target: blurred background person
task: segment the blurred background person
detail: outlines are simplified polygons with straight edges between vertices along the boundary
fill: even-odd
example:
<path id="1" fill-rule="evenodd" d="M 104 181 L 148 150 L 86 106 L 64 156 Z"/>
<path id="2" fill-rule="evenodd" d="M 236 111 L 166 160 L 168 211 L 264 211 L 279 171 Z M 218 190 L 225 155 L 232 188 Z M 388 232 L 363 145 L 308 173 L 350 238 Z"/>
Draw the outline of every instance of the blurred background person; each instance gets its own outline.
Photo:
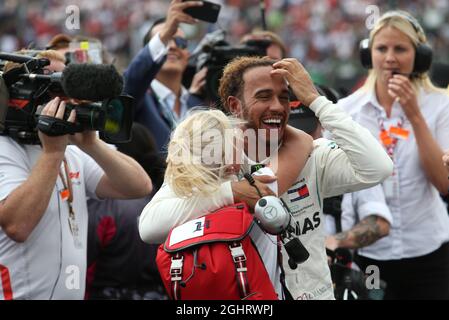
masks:
<path id="1" fill-rule="evenodd" d="M 278 35 L 273 32 L 269 31 L 256 30 L 249 34 L 243 36 L 240 42 L 242 44 L 247 44 L 252 42 L 250 41 L 255 41 L 262 40 L 270 42 L 266 49 L 266 55 L 271 58 L 275 60 L 279 60 L 283 58 L 287 57 L 287 49 L 282 39 Z"/>
<path id="2" fill-rule="evenodd" d="M 63 53 L 66 60 L 65 63 L 67 65 L 71 63 L 85 63 L 108 64 L 115 64 L 115 57 L 113 57 L 103 45 L 100 39 L 81 35 L 71 36 L 67 34 L 57 34 L 50 40 L 46 46 L 47 49 L 51 49 Z"/>
<path id="3" fill-rule="evenodd" d="M 198 75 L 193 78 L 190 91 L 182 86 L 182 78 L 188 62 L 189 53 L 184 31 L 179 26 L 180 22 L 193 24 L 198 21 L 182 11 L 187 8 L 198 6 L 198 2 L 193 1 L 183 2 L 179 0 L 173 0 L 170 4 L 166 18 L 159 19 L 151 27 L 144 38 L 144 47 L 132 61 L 125 73 L 125 92 L 135 98 L 137 107 L 134 119 L 148 128 L 155 138 L 158 150 L 164 151 L 171 132 L 185 115 L 189 108 L 204 104 L 196 95 L 204 84 L 205 70 L 200 71 Z"/>

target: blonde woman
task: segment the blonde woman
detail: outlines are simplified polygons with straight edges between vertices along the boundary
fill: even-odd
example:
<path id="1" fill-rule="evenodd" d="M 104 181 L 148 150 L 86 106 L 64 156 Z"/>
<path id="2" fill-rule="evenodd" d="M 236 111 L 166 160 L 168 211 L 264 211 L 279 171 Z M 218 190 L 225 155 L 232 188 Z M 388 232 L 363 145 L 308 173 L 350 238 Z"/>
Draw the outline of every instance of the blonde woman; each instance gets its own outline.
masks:
<path id="1" fill-rule="evenodd" d="M 363 87 L 345 99 L 340 100 L 338 104 L 352 116 L 355 121 L 369 129 L 374 136 L 378 138 L 394 163 L 394 172 L 382 185 L 387 205 L 392 213 L 393 221 L 389 236 L 381 240 L 382 244 L 379 249 L 364 255 L 359 254 L 360 266 L 377 265 L 380 269 L 380 277 L 387 281 L 386 299 L 449 299 L 449 217 L 440 195 L 448 193 L 449 181 L 442 161 L 443 151 L 449 148 L 449 98 L 445 91 L 436 88 L 431 82 L 427 73 L 430 66 L 432 53 L 423 30 L 415 18 L 403 11 L 394 11 L 385 13 L 377 22 L 361 51 L 362 63 L 370 69 L 367 80 Z"/>
<path id="2" fill-rule="evenodd" d="M 165 183 L 142 212 L 139 225 L 139 232 L 144 241 L 152 243 L 162 243 L 167 236 L 170 229 L 187 221 L 197 218 L 229 203 L 239 202 L 243 200 L 238 192 L 232 191 L 231 184 L 241 184 L 254 193 L 253 198 L 248 204 L 253 207 L 259 197 L 246 180 L 238 182 L 237 177 L 242 159 L 242 145 L 244 137 L 238 127 L 244 124 L 243 120 L 228 117 L 222 112 L 218 110 L 201 110 L 193 113 L 180 123 L 173 133 L 168 147 L 167 166 L 165 177 Z M 282 185 L 291 185 L 303 167 L 312 149 L 312 140 L 310 136 L 292 127 L 287 127 L 282 146 L 279 151 L 279 168 L 277 172 L 277 177 L 265 177 L 262 182 L 274 182 L 277 178 L 286 181 Z M 250 235 L 258 248 L 274 286 L 281 298 L 282 292 L 280 284 L 277 258 L 276 237 L 264 235 L 258 227 L 252 230 Z M 169 200 L 171 209 L 167 212 L 163 210 L 153 210 L 153 206 Z M 274 194 L 268 187 L 260 182 L 256 181 L 263 195 Z M 222 199 L 221 194 L 230 194 L 234 199 Z M 278 189 L 281 193 L 286 191 Z M 184 201 L 188 197 L 188 202 Z"/>

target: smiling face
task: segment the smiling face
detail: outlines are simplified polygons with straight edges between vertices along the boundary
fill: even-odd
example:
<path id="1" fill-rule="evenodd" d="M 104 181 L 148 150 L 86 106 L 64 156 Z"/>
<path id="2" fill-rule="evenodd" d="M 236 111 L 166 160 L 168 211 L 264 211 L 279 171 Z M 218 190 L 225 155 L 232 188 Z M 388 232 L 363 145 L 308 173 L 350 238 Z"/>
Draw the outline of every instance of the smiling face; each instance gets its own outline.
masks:
<path id="1" fill-rule="evenodd" d="M 248 121 L 245 128 L 258 130 L 259 129 L 266 130 L 266 142 L 269 142 L 270 137 L 269 130 L 277 130 L 279 139 L 282 138 L 287 124 L 290 110 L 289 101 L 289 94 L 287 84 L 283 77 L 278 75 L 272 76 L 269 72 L 274 69 L 270 66 L 261 66 L 252 68 L 246 71 L 243 76 L 244 84 L 241 110 L 244 120 Z"/>
<path id="2" fill-rule="evenodd" d="M 394 71 L 405 74 L 409 74 L 413 71 L 415 55 L 415 48 L 411 39 L 406 34 L 391 26 L 387 26 L 378 31 L 374 38 L 371 51 L 372 55 L 373 69 L 377 71 L 378 75 L 377 82 L 383 85 L 387 85 L 389 80 L 392 76 Z"/>
<path id="3" fill-rule="evenodd" d="M 168 45 L 169 45 L 169 49 L 166 60 L 161 69 L 160 72 L 175 73 L 183 73 L 186 68 L 188 63 L 189 53 L 187 48 L 183 49 L 179 48 L 176 44 L 174 40 L 171 40 Z M 152 32 L 152 36 L 161 31 L 164 25 L 165 24 L 158 24 L 153 28 Z M 185 34 L 179 27 L 174 37 L 180 37 L 185 39 Z"/>

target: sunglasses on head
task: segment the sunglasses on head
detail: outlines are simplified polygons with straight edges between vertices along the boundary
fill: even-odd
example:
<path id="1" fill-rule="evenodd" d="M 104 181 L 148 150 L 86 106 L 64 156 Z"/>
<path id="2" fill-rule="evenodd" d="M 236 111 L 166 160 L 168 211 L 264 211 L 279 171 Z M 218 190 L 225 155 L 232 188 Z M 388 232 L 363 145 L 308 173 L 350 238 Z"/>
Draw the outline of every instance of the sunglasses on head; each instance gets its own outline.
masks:
<path id="1" fill-rule="evenodd" d="M 188 45 L 188 40 L 184 38 L 177 36 L 173 38 L 175 43 L 178 48 L 182 49 L 186 49 Z"/>

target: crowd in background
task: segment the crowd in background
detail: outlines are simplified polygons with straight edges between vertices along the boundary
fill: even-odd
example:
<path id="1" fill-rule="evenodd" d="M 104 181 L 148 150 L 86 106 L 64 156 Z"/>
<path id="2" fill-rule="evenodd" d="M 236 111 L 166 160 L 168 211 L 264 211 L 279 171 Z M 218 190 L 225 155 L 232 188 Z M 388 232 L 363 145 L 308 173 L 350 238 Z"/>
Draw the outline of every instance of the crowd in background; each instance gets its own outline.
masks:
<path id="1" fill-rule="evenodd" d="M 435 61 L 445 62 L 449 60 L 449 53 L 446 49 L 449 43 L 449 0 L 423 0 L 413 1 L 391 0 L 266 0 L 266 20 L 268 28 L 280 35 L 289 47 L 290 55 L 300 60 L 310 72 L 315 82 L 335 87 L 353 88 L 364 73 L 358 58 L 358 49 L 359 41 L 368 36 L 370 19 L 377 14 L 375 6 L 379 9 L 379 14 L 396 7 L 406 10 L 418 18 L 426 31 L 434 51 Z M 0 51 L 10 52 L 33 44 L 37 47 L 43 47 L 57 33 L 62 32 L 75 35 L 81 34 L 101 39 L 104 45 L 116 58 L 116 64 L 123 70 L 142 45 L 142 37 L 152 22 L 166 13 L 169 1 L 165 0 L 101 0 L 97 1 L 81 0 L 6 0 L 0 2 Z M 223 5 L 217 24 L 200 23 L 196 26 L 186 28 L 187 37 L 191 39 L 189 46 L 192 50 L 205 34 L 217 28 L 224 28 L 227 33 L 227 41 L 231 44 L 237 44 L 241 36 L 256 28 L 261 28 L 260 0 L 214 0 Z M 73 5 L 80 9 L 80 30 L 70 30 L 66 28 L 66 21 L 72 12 L 69 8 Z"/>

